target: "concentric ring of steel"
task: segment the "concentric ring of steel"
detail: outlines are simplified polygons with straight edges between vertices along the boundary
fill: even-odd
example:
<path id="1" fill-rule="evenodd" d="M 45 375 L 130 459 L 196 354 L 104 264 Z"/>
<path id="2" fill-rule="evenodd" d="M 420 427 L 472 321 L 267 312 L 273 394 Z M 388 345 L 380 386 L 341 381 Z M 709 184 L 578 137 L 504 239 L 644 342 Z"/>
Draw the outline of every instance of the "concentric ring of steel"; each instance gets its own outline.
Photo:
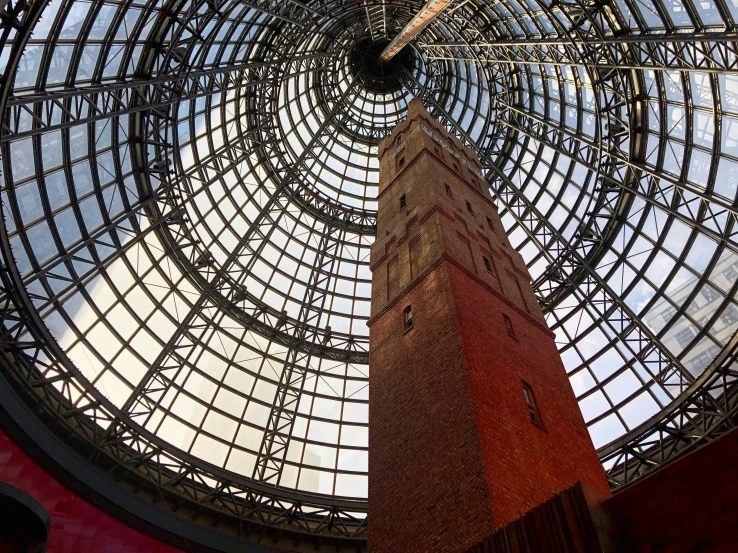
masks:
<path id="1" fill-rule="evenodd" d="M 377 142 L 405 117 L 408 99 L 417 95 L 443 124 L 478 152 L 512 242 L 526 259 L 585 417 L 614 487 L 628 483 L 732 426 L 735 420 L 734 368 L 738 261 L 735 227 L 738 162 L 738 83 L 734 6 L 719 0 L 709 7 L 691 0 L 611 3 L 454 2 L 413 41 L 388 75 L 367 56 L 398 33 L 423 3 L 271 0 L 262 2 L 90 2 L 56 0 L 4 8 L 13 25 L 3 27 L 2 163 L 4 351 L 15 364 L 5 374 L 86 447 L 93 462 L 129 468 L 129 478 L 194 503 L 207 496 L 210 516 L 283 531 L 299 540 L 322 534 L 331 544 L 363 540 L 367 468 L 369 249 L 373 239 L 378 175 Z M 226 504 L 257 493 L 255 503 L 280 516 L 232 514 Z M 320 523 L 324 511 L 346 522 L 343 531 Z M 167 469 L 142 471 L 141 459 Z"/>

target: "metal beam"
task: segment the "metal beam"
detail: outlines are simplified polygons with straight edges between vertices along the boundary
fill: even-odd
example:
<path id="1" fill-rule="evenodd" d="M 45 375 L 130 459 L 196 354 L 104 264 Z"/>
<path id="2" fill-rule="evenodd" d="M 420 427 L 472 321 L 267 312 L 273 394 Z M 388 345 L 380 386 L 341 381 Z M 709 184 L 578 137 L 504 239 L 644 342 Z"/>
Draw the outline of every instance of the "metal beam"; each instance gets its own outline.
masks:
<path id="1" fill-rule="evenodd" d="M 129 81 L 69 90 L 62 90 L 10 98 L 0 133 L 0 143 L 17 140 L 30 136 L 77 125 L 149 110 L 165 108 L 174 103 L 243 88 L 257 86 L 261 81 L 250 81 L 244 78 L 248 71 L 284 64 L 301 64 L 300 69 L 291 74 L 285 75 L 286 78 L 312 71 L 322 70 L 325 66 L 311 64 L 315 60 L 329 58 L 329 53 L 316 53 L 307 55 L 264 62 L 249 63 L 190 72 L 180 75 Z"/>
<path id="2" fill-rule="evenodd" d="M 279 485 L 301 398 L 311 358 L 309 353 L 292 348 L 288 353 L 282 370 L 254 470 L 254 477 L 260 481 Z M 346 231 L 340 224 L 325 224 L 317 250 L 318 254 L 309 279 L 300 308 L 298 332 L 296 338 L 300 341 L 314 341 L 316 337 L 313 329 L 318 327 L 328 294 L 331 280 L 334 274 L 341 240 Z"/>
<path id="3" fill-rule="evenodd" d="M 42 410 L 44 418 L 61 438 L 73 442 L 76 450 L 89 458 L 100 459 L 100 465 L 133 490 L 143 489 L 148 497 L 160 498 L 175 510 L 185 504 L 190 511 L 213 525 L 226 524 L 243 536 L 256 533 L 296 542 L 310 541 L 324 547 L 357 549 L 366 544 L 366 501 L 342 500 L 260 484 L 202 460 L 168 443 L 164 436 L 156 436 L 146 429 L 132 425 L 130 419 L 117 419 L 118 409 L 69 359 L 64 349 L 55 340 L 37 309 L 37 288 L 29 292 L 14 258 L 9 239 L 10 224 L 3 217 L 0 221 L 0 240 L 4 262 L 0 264 L 0 305 L 5 323 L 0 341 L 4 371 L 14 379 L 14 387 L 24 391 L 24 399 Z M 19 2 L 23 16 L 18 18 L 19 26 L 0 29 L 0 45 L 5 45 L 9 33 L 14 37 L 3 82 L 11 83 L 28 38 L 47 1 Z M 184 27 L 191 20 L 185 12 L 200 17 L 205 1 L 164 0 L 161 19 L 181 22 Z M 108 227 L 100 234 L 140 230 L 133 221 L 128 226 L 122 220 L 119 228 Z M 3 115 L 12 86 L 0 87 L 0 103 Z M 142 204 L 134 217 L 141 218 L 141 228 L 150 224 Z M 106 442 L 100 444 L 99 437 L 109 425 L 116 425 Z M 3 155 L 3 173 L 11 174 L 9 156 Z M 165 27 L 161 20 L 153 25 L 156 29 Z M 167 513 L 176 526 L 176 518 Z M 89 409 L 81 413 L 81 405 Z M 141 75 L 152 74 L 142 70 Z"/>
<path id="4" fill-rule="evenodd" d="M 305 22 L 300 20 L 300 18 L 305 18 L 305 12 L 315 16 L 321 14 L 298 0 L 288 0 L 278 5 L 272 0 L 258 0 L 250 2 L 244 0 L 240 0 L 240 3 L 255 11 L 268 15 L 276 19 L 284 21 L 292 24 L 303 30 L 307 29 L 306 28 Z"/>
<path id="5" fill-rule="evenodd" d="M 738 381 L 734 367 L 738 361 L 738 333 L 736 333 L 711 364 L 695 382 L 693 387 L 686 391 L 672 403 L 628 433 L 597 451 L 602 462 L 607 467 L 606 474 L 611 487 L 616 488 L 624 487 L 653 472 L 665 464 L 717 438 L 738 425 Z"/>
<path id="6" fill-rule="evenodd" d="M 56 272 L 65 273 L 64 265 L 71 260 L 83 258 L 88 248 L 100 246 L 106 251 L 113 249 L 114 253 L 101 259 L 97 265 L 98 271 L 107 267 L 120 258 L 125 258 L 126 254 L 132 247 L 146 243 L 149 232 L 158 232 L 162 226 L 171 228 L 187 206 L 196 201 L 199 196 L 221 178 L 217 176 L 207 180 L 190 180 L 189 193 L 182 196 L 178 204 L 152 216 L 150 208 L 155 205 L 168 205 L 167 198 L 168 191 L 166 186 L 157 187 L 152 195 L 133 203 L 128 210 L 112 218 L 110 222 L 91 233 L 88 238 L 70 246 L 66 251 L 26 277 L 24 282 L 27 287 L 43 279 L 53 278 Z M 244 293 L 237 303 L 225 297 L 220 301 L 214 300 L 218 308 L 248 328 L 289 348 L 296 348 L 331 359 L 344 360 L 348 354 L 352 363 L 368 364 L 368 354 L 360 342 L 347 340 L 345 335 L 334 333 L 327 335 L 323 330 L 313 343 L 295 340 L 296 323 L 288 319 L 280 330 L 274 331 L 274 325 L 279 313 L 252 294 Z M 228 148 L 224 147 L 180 177 L 175 182 L 191 177 L 199 170 L 210 169 L 224 174 L 237 167 L 242 162 L 230 159 Z M 68 295 L 92 277 L 85 273 L 80 279 L 74 278 L 61 290 L 55 284 L 55 294 L 46 299 L 36 298 L 36 307 L 41 314 L 56 302 L 63 302 Z M 127 237 L 125 248 L 119 247 L 115 242 L 120 236 Z M 145 230 L 141 229 L 138 220 L 146 220 Z M 179 184 L 171 183 L 173 187 L 179 188 Z M 194 269 L 185 270 L 188 274 Z M 187 265 L 193 264 L 191 259 Z"/>
<path id="7" fill-rule="evenodd" d="M 452 0 L 429 0 L 413 18 L 387 46 L 380 55 L 380 61 L 387 62 L 399 52 L 413 38 L 435 18 L 442 11 L 450 4 Z"/>
<path id="8" fill-rule="evenodd" d="M 738 216 L 734 213 L 727 213 L 725 218 L 721 217 L 725 213 L 722 209 L 714 216 L 714 224 L 721 221 L 724 225 L 708 226 L 699 220 L 663 201 L 666 198 L 673 197 L 673 193 L 670 189 L 677 186 L 670 183 L 665 183 L 665 187 L 660 186 L 661 182 L 660 178 L 644 179 L 631 185 L 615 180 L 611 177 L 606 177 L 611 183 L 628 191 L 654 207 L 661 210 L 690 227 L 696 228 L 702 233 L 719 242 L 727 241 L 726 235 L 738 222 Z M 529 121 L 514 121 L 512 116 L 497 119 L 504 125 L 568 158 L 597 174 L 602 169 L 592 164 L 583 152 L 589 151 L 589 147 L 575 147 L 576 140 L 566 135 L 557 127 L 548 130 L 546 125 L 534 125 Z M 728 242 L 727 247 L 738 254 L 738 246 Z M 560 133 L 561 139 L 556 141 L 552 138 L 555 133 Z M 655 188 L 649 185 L 652 181 L 656 184 Z M 714 198 L 703 200 L 709 202 Z"/>
<path id="9" fill-rule="evenodd" d="M 586 43 L 569 39 L 535 39 L 493 42 L 448 42 L 422 43 L 417 46 L 433 59 L 452 60 L 477 63 L 535 64 L 580 67 L 610 70 L 673 70 L 709 73 L 738 73 L 738 34 L 733 32 L 709 34 L 670 34 L 642 36 L 638 35 L 623 35 L 615 37 L 586 39 Z"/>
<path id="10" fill-rule="evenodd" d="M 256 217 L 221 267 L 217 268 L 215 277 L 208 281 L 189 260 L 180 260 L 180 264 L 190 265 L 189 273 L 198 278 L 192 280 L 202 289 L 202 294 L 192 305 L 163 349 L 129 397 L 122 409 L 124 413 L 143 421 L 139 424 L 143 427 L 157 408 L 163 396 L 162 390 L 169 389 L 180 370 L 187 364 L 188 359 L 182 354 L 180 341 L 186 340 L 188 331 L 195 322 L 209 326 L 213 324 L 212 319 L 203 313 L 207 306 L 218 306 L 212 295 L 235 300 L 243 289 L 243 281 L 269 241 L 269 237 L 279 225 L 280 220 L 287 212 L 286 207 L 280 204 L 280 199 L 288 197 L 298 168 L 311 156 L 315 155 L 315 147 L 330 127 L 349 115 L 349 111 L 343 108 L 343 101 L 338 101 L 330 114 L 319 128 L 292 167 L 286 169 L 278 186 L 274 189 Z M 242 258 L 246 259 L 236 279 L 229 273 L 233 265 Z M 357 82 L 355 78 L 341 96 L 341 100 L 346 100 L 353 92 Z M 309 321 L 299 321 L 295 328 L 299 333 Z M 164 236 L 164 242 L 176 247 L 176 240 Z M 226 312 L 219 310 L 221 319 Z"/>
<path id="11" fill-rule="evenodd" d="M 587 41 L 587 46 L 591 45 L 595 46 L 608 45 L 633 44 L 637 45 L 645 43 L 649 44 L 682 43 L 687 45 L 706 42 L 738 42 L 738 33 L 731 31 L 704 33 L 663 33 L 641 34 L 622 34 L 615 36 L 593 38 Z M 473 46 L 488 47 L 493 46 L 516 47 L 522 47 L 534 45 L 554 46 L 569 45 L 576 45 L 578 42 L 570 39 L 541 37 L 524 40 L 502 40 L 491 42 L 477 41 Z M 466 45 L 466 43 L 449 41 L 434 43 L 420 43 L 418 47 L 443 46 L 453 47 Z"/>
<path id="12" fill-rule="evenodd" d="M 599 144 L 572 131 L 563 126 L 559 126 L 537 115 L 523 111 L 517 107 L 507 104 L 498 100 L 499 104 L 520 116 L 528 119 L 535 124 L 547 127 L 562 133 L 585 146 L 597 151 L 603 151 L 611 158 L 622 164 L 647 174 L 653 178 L 658 179 L 678 189 L 684 193 L 691 195 L 716 206 L 734 217 L 738 216 L 738 206 L 722 199 L 718 196 L 709 193 L 685 181 L 679 181 L 670 176 L 657 168 L 634 162 L 616 152 L 609 151 L 606 144 Z"/>

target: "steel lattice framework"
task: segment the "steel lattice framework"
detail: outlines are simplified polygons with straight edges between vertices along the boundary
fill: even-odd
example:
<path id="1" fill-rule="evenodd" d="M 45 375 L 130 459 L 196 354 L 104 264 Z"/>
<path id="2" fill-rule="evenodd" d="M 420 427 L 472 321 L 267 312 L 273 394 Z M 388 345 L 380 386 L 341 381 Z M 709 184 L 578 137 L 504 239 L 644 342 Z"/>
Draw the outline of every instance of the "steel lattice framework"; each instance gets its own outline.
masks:
<path id="1" fill-rule="evenodd" d="M 523 254 L 613 489 L 622 488 L 735 426 L 737 405 L 738 176 L 738 8 L 723 0 L 568 1 L 457 0 L 446 6 L 395 58 L 387 75 L 373 60 L 426 4 L 419 0 L 7 0 L 0 9 L 2 206 L 0 282 L 2 375 L 59 437 L 130 491 L 241 537 L 361 549 L 366 542 L 369 250 L 376 230 L 377 144 L 405 115 L 408 101 L 416 95 L 451 132 L 477 151 L 513 245 Z"/>

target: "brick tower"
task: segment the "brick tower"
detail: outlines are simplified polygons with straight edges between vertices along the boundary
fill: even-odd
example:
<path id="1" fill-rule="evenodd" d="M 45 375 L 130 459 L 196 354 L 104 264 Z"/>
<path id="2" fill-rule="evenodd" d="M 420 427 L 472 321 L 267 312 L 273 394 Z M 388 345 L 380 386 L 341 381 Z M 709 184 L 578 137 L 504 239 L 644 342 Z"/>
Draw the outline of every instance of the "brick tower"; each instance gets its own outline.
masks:
<path id="1" fill-rule="evenodd" d="M 460 552 L 578 481 L 595 496 L 610 492 L 553 339 L 530 286 L 530 278 L 521 256 L 511 247 L 482 176 L 477 156 L 430 117 L 420 100 L 411 101 L 408 116 L 379 146 L 380 167 L 377 239 L 371 250 L 372 312 L 370 322 L 369 509 L 369 553 Z"/>

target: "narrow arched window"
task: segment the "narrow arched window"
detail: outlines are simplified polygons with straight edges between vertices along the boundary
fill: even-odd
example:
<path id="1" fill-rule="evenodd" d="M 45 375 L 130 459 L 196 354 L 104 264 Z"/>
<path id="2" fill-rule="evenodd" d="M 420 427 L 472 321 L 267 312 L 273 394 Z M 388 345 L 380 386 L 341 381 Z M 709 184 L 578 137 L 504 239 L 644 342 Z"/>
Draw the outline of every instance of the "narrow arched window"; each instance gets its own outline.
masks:
<path id="1" fill-rule="evenodd" d="M 538 426 L 543 427 L 542 421 L 535 397 L 531 386 L 525 382 L 522 383 L 523 389 L 523 394 L 528 410 L 531 422 Z"/>
<path id="2" fill-rule="evenodd" d="M 406 332 L 413 328 L 413 316 L 412 309 L 409 304 L 404 310 L 404 328 Z"/>

